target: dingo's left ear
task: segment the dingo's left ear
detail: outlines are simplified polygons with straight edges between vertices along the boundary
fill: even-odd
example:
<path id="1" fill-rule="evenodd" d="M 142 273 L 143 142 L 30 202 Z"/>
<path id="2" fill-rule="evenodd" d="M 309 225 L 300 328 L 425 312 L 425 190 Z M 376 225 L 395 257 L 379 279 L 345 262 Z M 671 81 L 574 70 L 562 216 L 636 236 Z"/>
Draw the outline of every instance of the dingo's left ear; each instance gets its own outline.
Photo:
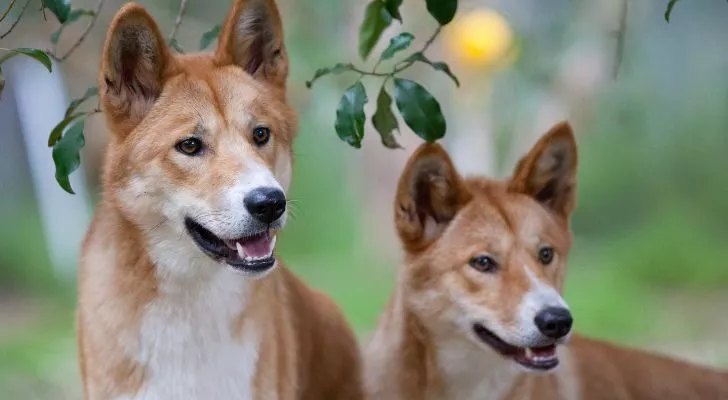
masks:
<path id="1" fill-rule="evenodd" d="M 220 64 L 234 64 L 239 66 L 257 79 L 267 82 L 279 87 L 284 87 L 288 73 L 288 59 L 284 44 L 282 23 L 280 15 L 274 0 L 235 0 L 226 20 L 220 36 L 216 56 Z"/>
<path id="2" fill-rule="evenodd" d="M 576 182 L 577 148 L 572 128 L 567 122 L 561 122 L 555 126 L 535 144 L 531 150 L 518 164 L 509 185 L 510 190 L 528 195 L 558 215 L 568 219 L 574 209 L 576 201 Z"/>
<path id="3" fill-rule="evenodd" d="M 438 237 L 460 209 L 470 198 L 461 178 L 445 150 L 437 144 L 422 144 L 411 157 L 399 181 L 395 203 L 395 222 L 398 233 L 406 251 L 415 252 L 422 249 L 430 244 Z"/>
<path id="4" fill-rule="evenodd" d="M 172 64 L 171 56 L 164 39 L 156 23 L 142 6 L 134 3 L 129 3 L 122 7 L 114 17 L 107 34 L 102 56 L 99 80 L 101 99 L 106 116 L 113 121 L 126 134 L 144 118 L 161 93 L 164 85 L 165 74 Z"/>

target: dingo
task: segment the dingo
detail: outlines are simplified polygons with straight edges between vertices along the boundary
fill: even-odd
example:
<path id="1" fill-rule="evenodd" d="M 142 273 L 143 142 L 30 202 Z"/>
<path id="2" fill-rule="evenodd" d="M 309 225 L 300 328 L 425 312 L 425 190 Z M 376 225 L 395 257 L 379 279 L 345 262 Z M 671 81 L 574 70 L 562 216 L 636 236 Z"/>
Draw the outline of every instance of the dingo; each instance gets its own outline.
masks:
<path id="1" fill-rule="evenodd" d="M 518 165 L 512 178 L 504 182 L 479 178 L 465 179 L 460 177 L 441 146 L 424 144 L 412 156 L 400 180 L 395 201 L 395 223 L 405 251 L 405 265 L 400 271 L 396 291 L 374 334 L 365 359 L 365 383 L 370 399 L 454 399 L 528 399 L 643 400 L 728 399 L 728 374 L 663 357 L 579 337 L 568 341 L 573 321 L 569 309 L 561 295 L 571 238 L 569 220 L 575 205 L 577 152 L 571 126 L 562 122 L 545 135 Z"/>
<path id="2" fill-rule="evenodd" d="M 359 351 L 354 335 L 331 300 L 307 287 L 276 261 L 274 253 L 276 234 L 285 224 L 288 187 L 291 179 L 292 144 L 297 128 L 296 115 L 286 99 L 287 58 L 279 13 L 273 0 L 236 0 L 227 18 L 215 54 L 172 55 L 152 17 L 138 4 L 125 4 L 111 23 L 104 47 L 99 80 L 102 103 L 111 135 L 103 171 L 103 197 L 84 243 L 79 282 L 78 343 L 86 399 L 358 399 L 362 397 Z"/>

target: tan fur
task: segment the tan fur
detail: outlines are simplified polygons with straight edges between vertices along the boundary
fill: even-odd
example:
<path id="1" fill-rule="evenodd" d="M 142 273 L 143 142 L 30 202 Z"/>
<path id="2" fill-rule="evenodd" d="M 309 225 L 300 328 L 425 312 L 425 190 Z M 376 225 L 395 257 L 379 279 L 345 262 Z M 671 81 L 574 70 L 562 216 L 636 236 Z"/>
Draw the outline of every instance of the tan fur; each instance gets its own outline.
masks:
<path id="1" fill-rule="evenodd" d="M 214 208 L 223 201 L 223 192 L 251 168 L 263 169 L 287 190 L 290 183 L 293 140 L 297 129 L 296 114 L 286 100 L 287 57 L 284 46 L 281 20 L 273 0 L 236 0 L 221 33 L 219 49 L 213 54 L 172 55 L 152 17 L 139 4 L 127 4 L 119 11 L 110 26 L 104 49 L 99 80 L 102 105 L 112 134 L 104 162 L 102 199 L 84 243 L 79 276 L 78 346 L 86 399 L 178 398 L 174 387 L 150 388 L 149 383 L 166 375 L 179 376 L 174 383 L 194 388 L 183 397 L 193 399 L 207 392 L 193 390 L 205 385 L 199 376 L 173 372 L 201 370 L 220 380 L 220 398 L 231 393 L 250 393 L 254 399 L 362 399 L 359 352 L 353 333 L 337 308 L 327 297 L 308 288 L 281 264 L 261 279 L 243 277 L 204 255 L 174 220 L 178 209 L 190 202 Z M 238 360 L 244 365 L 250 364 L 250 388 L 238 382 L 245 376 L 219 377 L 227 372 L 214 370 L 216 362 L 236 364 L 236 360 L 207 359 L 227 355 L 224 348 L 214 355 L 206 355 L 203 349 L 214 348 L 222 336 L 245 354 L 253 358 Z M 201 137 L 207 146 L 203 157 L 186 157 L 175 150 L 175 144 L 189 136 Z M 257 122 L 270 128 L 271 138 L 268 145 L 256 148 L 249 133 Z M 165 337 L 179 339 L 185 347 L 166 349 Z M 189 331 L 174 332 L 166 323 L 176 323 Z M 171 359 L 159 359 L 161 350 L 170 350 Z M 175 258 L 176 254 L 191 254 L 186 263 Z M 194 324 L 202 316 L 207 323 Z M 227 384 L 243 388 L 225 388 Z"/>
<path id="2" fill-rule="evenodd" d="M 377 400 L 414 399 L 600 400 L 717 399 L 728 398 L 728 374 L 661 356 L 577 336 L 556 347 L 560 366 L 548 373 L 526 372 L 510 358 L 502 356 L 472 332 L 472 323 L 481 323 L 508 343 L 518 347 L 540 347 L 529 343 L 529 324 L 534 325 L 528 296 L 537 288 L 559 301 L 565 277 L 567 256 L 572 242 L 569 220 L 575 206 L 577 152 L 573 134 L 569 124 L 561 123 L 544 136 L 518 165 L 511 179 L 501 182 L 479 177 L 464 179 L 455 170 L 446 152 L 439 145 L 423 144 L 410 159 L 401 177 L 395 202 L 395 223 L 405 251 L 405 264 L 400 270 L 395 293 L 382 316 L 365 354 L 365 382 L 368 398 Z M 497 260 L 498 268 L 490 272 L 478 271 L 468 265 L 471 258 L 485 254 Z M 555 256 L 551 263 L 539 263 L 538 251 L 545 245 L 553 247 Z"/>

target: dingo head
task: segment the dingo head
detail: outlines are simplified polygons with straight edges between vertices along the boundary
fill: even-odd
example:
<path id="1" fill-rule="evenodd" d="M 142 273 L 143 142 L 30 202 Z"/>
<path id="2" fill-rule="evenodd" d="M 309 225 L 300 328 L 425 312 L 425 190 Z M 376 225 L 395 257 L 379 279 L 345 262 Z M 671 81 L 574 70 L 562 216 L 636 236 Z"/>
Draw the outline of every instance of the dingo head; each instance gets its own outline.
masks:
<path id="1" fill-rule="evenodd" d="M 518 165 L 512 178 L 504 182 L 479 178 L 465 179 L 459 176 L 445 151 L 438 145 L 424 144 L 411 157 L 399 182 L 395 206 L 396 226 L 406 253 L 406 302 L 425 325 L 447 335 L 459 335 L 530 370 L 550 370 L 558 364 L 556 345 L 566 340 L 571 330 L 572 318 L 561 294 L 571 242 L 569 219 L 575 205 L 577 151 L 572 131 L 568 123 L 560 123 L 544 136 Z"/>
<path id="2" fill-rule="evenodd" d="M 284 225 L 286 217 L 286 194 L 291 178 L 292 144 L 297 128 L 296 115 L 285 98 L 288 60 L 283 40 L 282 24 L 274 0 L 235 0 L 222 30 L 215 53 L 173 55 L 154 20 L 139 4 L 126 4 L 116 15 L 109 28 L 103 52 L 99 81 L 102 105 L 112 135 L 105 166 L 104 185 L 107 197 L 129 221 L 150 235 L 163 231 L 166 236 L 149 238 L 155 245 L 166 246 L 162 241 L 172 238 L 236 270 L 259 276 L 276 265 L 273 253 L 276 232 Z"/>

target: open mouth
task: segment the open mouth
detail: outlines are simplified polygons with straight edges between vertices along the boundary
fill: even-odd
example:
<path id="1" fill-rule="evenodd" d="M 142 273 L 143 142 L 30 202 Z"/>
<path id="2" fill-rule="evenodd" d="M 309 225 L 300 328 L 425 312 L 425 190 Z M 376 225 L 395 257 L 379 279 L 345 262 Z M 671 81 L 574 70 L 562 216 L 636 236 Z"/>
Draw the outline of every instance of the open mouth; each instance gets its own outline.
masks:
<path id="1" fill-rule="evenodd" d="M 236 270 L 251 273 L 259 273 L 267 271 L 275 265 L 275 259 L 273 254 L 276 238 L 269 229 L 250 235 L 233 239 L 221 239 L 190 218 L 186 218 L 185 223 L 188 232 L 194 241 L 202 251 L 212 258 L 218 261 L 223 261 Z"/>
<path id="2" fill-rule="evenodd" d="M 508 344 L 482 325 L 480 324 L 473 324 L 473 330 L 478 338 L 490 346 L 504 357 L 509 358 L 524 367 L 531 370 L 546 371 L 555 368 L 559 362 L 556 352 L 556 346 L 554 344 L 542 347 L 528 348 L 519 347 Z"/>

